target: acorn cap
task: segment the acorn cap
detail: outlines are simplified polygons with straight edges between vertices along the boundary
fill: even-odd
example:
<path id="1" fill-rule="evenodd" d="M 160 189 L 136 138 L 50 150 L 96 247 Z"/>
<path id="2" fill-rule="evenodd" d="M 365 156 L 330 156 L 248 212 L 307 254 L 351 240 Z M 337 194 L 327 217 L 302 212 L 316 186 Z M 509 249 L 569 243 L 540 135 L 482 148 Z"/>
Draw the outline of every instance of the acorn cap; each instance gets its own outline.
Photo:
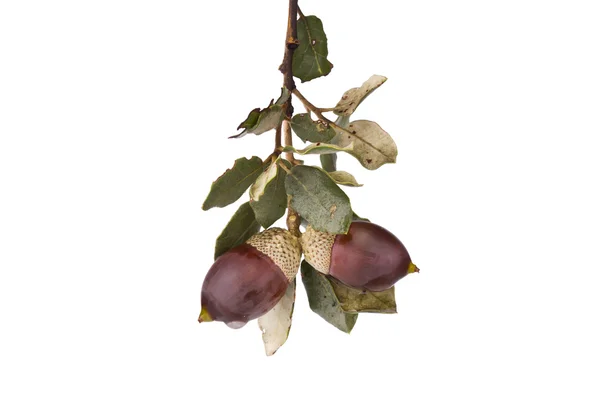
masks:
<path id="1" fill-rule="evenodd" d="M 256 234 L 245 242 L 270 258 L 281 270 L 290 282 L 294 279 L 299 269 L 302 252 L 302 248 L 299 239 L 287 230 L 273 227 Z"/>
<path id="2" fill-rule="evenodd" d="M 301 237 L 301 243 L 305 259 L 313 268 L 322 273 L 328 275 L 330 270 L 332 249 L 336 235 L 330 233 L 318 231 L 312 228 L 309 224 Z"/>

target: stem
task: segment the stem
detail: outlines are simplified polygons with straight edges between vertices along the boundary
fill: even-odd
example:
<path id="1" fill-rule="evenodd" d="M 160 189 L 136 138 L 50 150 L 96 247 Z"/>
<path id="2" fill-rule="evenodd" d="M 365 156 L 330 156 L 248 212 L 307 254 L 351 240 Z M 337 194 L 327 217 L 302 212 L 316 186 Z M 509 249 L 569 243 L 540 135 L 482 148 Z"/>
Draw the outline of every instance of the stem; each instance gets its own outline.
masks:
<path id="1" fill-rule="evenodd" d="M 293 53 L 298 46 L 297 31 L 298 0 L 289 0 L 288 21 L 284 59 L 279 69 L 282 73 L 284 77 L 284 86 L 292 93 L 296 88 L 293 75 Z M 292 96 L 285 104 L 286 118 L 283 123 L 282 129 L 284 138 L 284 142 L 286 146 L 292 146 L 292 135 L 290 121 L 293 114 Z M 299 227 L 301 222 L 301 218 L 288 202 L 288 210 L 286 222 L 289 231 L 296 236 L 300 236 L 300 232 Z M 297 163 L 292 153 L 286 153 L 287 160 L 293 165 Z"/>
<path id="2" fill-rule="evenodd" d="M 284 76 L 284 85 L 291 93 L 295 88 L 295 83 L 293 77 L 292 67 L 294 50 L 298 47 L 297 28 L 298 0 L 289 0 L 288 23 L 286 38 L 286 44 L 283 62 L 279 68 Z M 291 98 L 288 102 L 289 106 L 286 110 L 288 117 L 291 117 L 293 113 L 293 109 L 291 106 Z"/>
<path id="3" fill-rule="evenodd" d="M 289 121 L 285 120 L 284 122 L 283 120 L 283 130 L 284 140 L 285 146 L 292 146 L 292 135 L 291 126 Z M 296 161 L 292 152 L 287 152 L 285 156 L 288 161 L 294 165 L 298 161 Z"/>
<path id="4" fill-rule="evenodd" d="M 287 168 L 286 164 L 284 163 L 280 160 L 278 162 L 278 166 L 282 168 L 286 173 L 287 174 L 291 173 L 291 170 Z"/>
<path id="5" fill-rule="evenodd" d="M 325 117 L 324 117 L 321 111 L 318 107 L 315 106 L 302 95 L 298 90 L 299 89 L 294 89 L 292 92 L 303 104 L 307 109 L 311 111 L 320 119 L 324 122 L 330 123 L 332 122 Z"/>
<path id="6" fill-rule="evenodd" d="M 331 111 L 334 109 L 321 109 L 316 107 L 309 101 L 296 89 L 294 89 L 293 93 L 303 104 L 306 109 L 313 112 L 325 123 L 331 126 L 335 129 L 338 129 L 343 131 L 348 132 L 347 130 L 339 126 L 333 122 L 323 116 L 322 112 Z M 332 172 L 336 170 L 336 164 L 337 156 L 334 152 L 334 154 L 324 154 L 320 156 L 322 167 L 328 172 Z"/>
<path id="7" fill-rule="evenodd" d="M 346 129 L 341 127 L 332 121 L 325 117 L 322 113 L 323 111 L 327 111 L 330 109 L 321 109 L 315 106 L 309 101 L 295 88 L 292 92 L 303 104 L 306 108 L 314 113 L 320 119 L 325 123 L 336 129 L 343 131 L 347 133 L 351 133 Z"/>
<path id="8" fill-rule="evenodd" d="M 305 15 L 304 15 L 299 7 L 298 8 L 298 13 L 302 19 L 305 19 Z"/>
<path id="9" fill-rule="evenodd" d="M 274 153 L 280 154 L 281 153 L 280 148 L 282 147 L 281 144 L 282 128 L 282 124 L 280 124 L 276 127 L 275 138 L 275 148 Z"/>
<path id="10" fill-rule="evenodd" d="M 288 21 L 285 50 L 283 62 L 279 69 L 283 73 L 284 79 L 284 86 L 291 92 L 296 88 L 293 75 L 293 53 L 298 46 L 297 31 L 298 0 L 289 0 Z M 283 122 L 283 133 L 285 146 L 293 146 L 291 128 L 289 122 L 293 114 L 292 96 L 284 105 L 286 113 L 287 120 Z M 289 153 L 286 156 L 287 160 L 294 164 L 295 161 L 293 154 Z"/>

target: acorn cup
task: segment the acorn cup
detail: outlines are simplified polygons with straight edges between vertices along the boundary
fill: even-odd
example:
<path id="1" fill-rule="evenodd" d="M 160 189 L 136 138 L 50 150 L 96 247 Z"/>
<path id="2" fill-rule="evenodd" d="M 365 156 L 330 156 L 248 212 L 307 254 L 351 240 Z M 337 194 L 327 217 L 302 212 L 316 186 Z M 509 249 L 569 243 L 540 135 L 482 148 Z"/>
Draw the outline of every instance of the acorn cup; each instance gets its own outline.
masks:
<path id="1" fill-rule="evenodd" d="M 373 291 L 382 291 L 390 288 L 399 280 L 409 274 L 420 271 L 412 262 L 407 250 L 397 237 L 381 226 L 366 221 L 353 221 L 347 234 L 334 234 L 317 231 L 308 225 L 301 239 L 305 260 L 321 273 L 332 276 L 346 285 L 358 289 Z"/>
<path id="2" fill-rule="evenodd" d="M 279 228 L 270 228 L 251 237 L 247 242 L 232 249 L 218 257 L 206 275 L 201 291 L 201 312 L 198 322 L 220 321 L 232 328 L 241 328 L 250 320 L 260 317 L 274 307 L 283 296 L 289 284 L 295 277 L 299 268 L 301 256 L 301 248 L 299 240 L 287 230 Z"/>

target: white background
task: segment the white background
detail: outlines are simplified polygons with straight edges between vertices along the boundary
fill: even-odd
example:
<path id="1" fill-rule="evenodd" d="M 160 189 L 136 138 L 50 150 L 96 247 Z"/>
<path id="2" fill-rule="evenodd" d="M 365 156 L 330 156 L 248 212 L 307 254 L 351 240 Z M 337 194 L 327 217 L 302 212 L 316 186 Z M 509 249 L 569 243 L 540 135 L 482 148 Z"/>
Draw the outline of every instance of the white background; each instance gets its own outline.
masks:
<path id="1" fill-rule="evenodd" d="M 200 283 L 212 262 L 213 242 L 237 206 L 203 212 L 199 209 L 212 183 L 237 157 L 270 154 L 272 134 L 227 140 L 252 108 L 263 107 L 279 93 L 287 1 L 32 1 L 2 0 L 0 10 L 0 397 L 4 399 L 203 399 L 238 398 L 283 399 L 379 398 L 422 399 L 600 399 L 599 250 L 600 10 L 596 1 L 332 1 L 300 0 L 304 14 L 317 14 L 324 22 L 334 69 L 329 77 L 299 86 L 306 96 L 321 107 L 332 107 L 345 90 L 358 85 L 376 72 L 390 80 L 360 107 L 355 117 L 377 120 L 399 143 L 398 162 L 374 172 L 363 170 L 355 160 L 341 155 L 340 168 L 352 172 L 365 187 L 347 190 L 358 213 L 389 228 L 404 242 L 422 273 L 402 280 L 397 287 L 398 315 L 361 315 L 351 336 L 340 332 L 311 312 L 300 284 L 290 339 L 274 357 L 264 357 L 260 332 L 254 321 L 236 332 L 219 323 L 198 325 Z"/>

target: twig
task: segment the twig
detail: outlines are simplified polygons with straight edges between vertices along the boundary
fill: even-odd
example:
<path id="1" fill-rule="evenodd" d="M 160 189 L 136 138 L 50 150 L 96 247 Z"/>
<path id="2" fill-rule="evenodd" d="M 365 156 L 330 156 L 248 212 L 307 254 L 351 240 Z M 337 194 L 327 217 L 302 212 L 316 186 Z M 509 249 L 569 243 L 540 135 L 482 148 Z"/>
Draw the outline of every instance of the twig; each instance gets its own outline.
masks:
<path id="1" fill-rule="evenodd" d="M 302 95 L 298 90 L 299 89 L 294 89 L 292 92 L 303 104 L 307 109 L 311 111 L 319 118 L 325 122 L 329 123 L 330 121 L 325 117 L 324 117 L 319 108 L 315 106 Z"/>
<path id="2" fill-rule="evenodd" d="M 296 88 L 293 75 L 293 55 L 294 51 L 298 46 L 297 32 L 298 0 L 289 0 L 288 21 L 285 50 L 283 62 L 279 68 L 284 77 L 284 86 L 292 93 Z M 285 105 L 286 118 L 283 122 L 282 129 L 285 146 L 293 146 L 292 137 L 291 126 L 289 121 L 294 113 L 291 95 Z M 289 231 L 296 236 L 300 236 L 300 228 L 301 218 L 288 202 L 288 209 L 286 222 Z M 290 152 L 285 154 L 287 159 L 293 166 L 298 163 L 295 159 L 293 153 Z"/>
<path id="3" fill-rule="evenodd" d="M 290 121 L 283 121 L 283 133 L 285 146 L 292 146 L 292 135 L 291 126 L 289 122 Z M 289 152 L 285 154 L 286 158 L 290 163 L 295 164 L 295 159 L 293 153 Z"/>
<path id="4" fill-rule="evenodd" d="M 289 0 L 288 23 L 286 38 L 286 43 L 284 57 L 283 61 L 279 69 L 284 76 L 284 85 L 291 93 L 295 88 L 295 84 L 292 71 L 293 56 L 294 50 L 298 47 L 297 28 L 298 0 Z M 291 117 L 293 113 L 293 109 L 289 106 L 286 111 L 288 116 Z M 286 104 L 291 105 L 291 98 Z"/>
<path id="5" fill-rule="evenodd" d="M 298 0 L 289 0 L 288 23 L 286 38 L 286 44 L 283 62 L 279 68 L 284 77 L 284 86 L 291 92 L 295 89 L 295 85 L 292 68 L 293 62 L 293 53 L 298 46 L 297 31 Z M 288 100 L 284 105 L 287 119 L 283 123 L 283 133 L 285 146 L 292 146 L 292 137 L 291 128 L 288 120 L 292 118 L 293 113 L 292 96 Z M 295 162 L 294 156 L 291 152 L 286 155 L 287 160 L 294 164 Z"/>
<path id="6" fill-rule="evenodd" d="M 299 7 L 298 8 L 297 10 L 299 15 L 302 19 L 305 19 L 305 15 L 304 15 Z"/>
<path id="7" fill-rule="evenodd" d="M 274 153 L 279 154 L 282 152 L 280 151 L 282 140 L 281 142 L 282 130 L 282 125 L 281 123 L 276 127 L 275 138 L 275 148 Z"/>
<path id="8" fill-rule="evenodd" d="M 319 119 L 323 121 L 323 122 L 337 130 L 340 130 L 347 133 L 353 133 L 346 129 L 341 127 L 332 121 L 325 117 L 322 113 L 330 109 L 322 109 L 315 106 L 309 101 L 295 88 L 292 92 L 303 104 L 307 109 L 315 113 Z"/>

